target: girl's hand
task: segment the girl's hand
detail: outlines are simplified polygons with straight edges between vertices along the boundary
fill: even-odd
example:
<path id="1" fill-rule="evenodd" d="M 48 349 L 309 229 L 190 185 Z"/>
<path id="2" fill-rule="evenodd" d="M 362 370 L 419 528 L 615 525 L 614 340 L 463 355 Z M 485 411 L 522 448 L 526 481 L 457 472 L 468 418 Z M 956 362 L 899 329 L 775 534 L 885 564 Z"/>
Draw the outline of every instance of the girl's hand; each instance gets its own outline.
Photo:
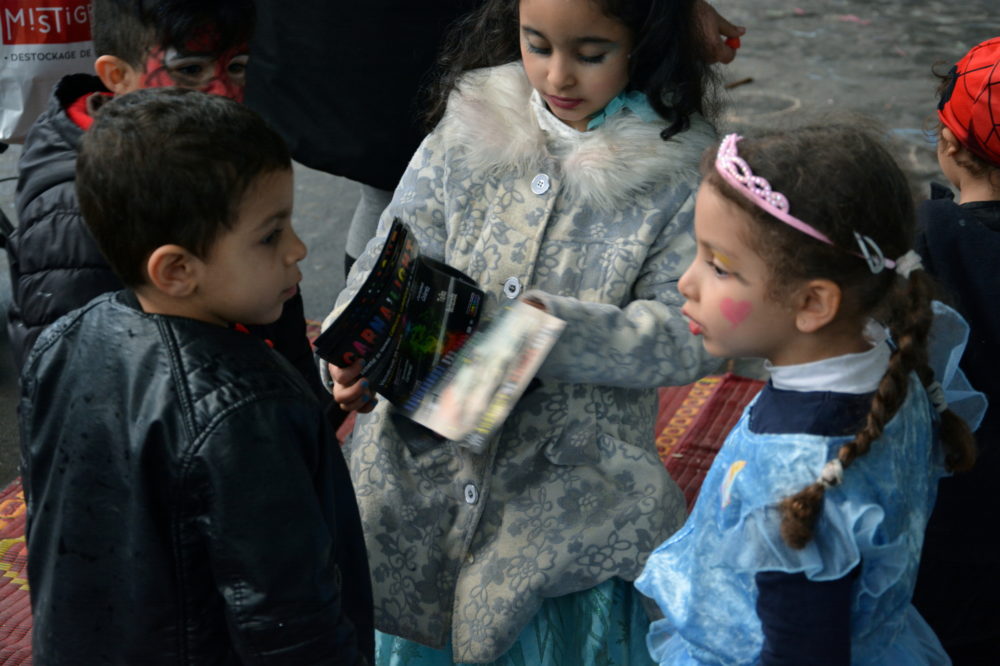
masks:
<path id="1" fill-rule="evenodd" d="M 739 38 L 746 33 L 746 27 L 736 26 L 721 16 L 715 8 L 705 0 L 697 0 L 694 10 L 696 19 L 701 26 L 702 38 L 705 44 L 706 61 L 710 64 L 717 62 L 727 64 L 733 61 L 736 56 L 736 51 L 739 47 Z"/>
<path id="2" fill-rule="evenodd" d="M 333 397 L 341 409 L 346 412 L 357 411 L 361 413 L 368 413 L 376 406 L 378 402 L 370 388 L 367 379 L 361 376 L 361 361 L 357 360 L 352 366 L 345 368 L 328 364 L 330 374 L 334 382 L 332 390 Z"/>

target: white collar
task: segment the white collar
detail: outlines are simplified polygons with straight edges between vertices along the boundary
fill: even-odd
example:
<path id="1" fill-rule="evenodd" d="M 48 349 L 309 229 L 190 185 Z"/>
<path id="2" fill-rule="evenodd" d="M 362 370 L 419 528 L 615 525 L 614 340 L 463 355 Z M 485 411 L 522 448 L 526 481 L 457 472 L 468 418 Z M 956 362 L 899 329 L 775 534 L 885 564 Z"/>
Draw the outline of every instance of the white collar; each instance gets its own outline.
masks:
<path id="1" fill-rule="evenodd" d="M 578 142 L 582 139 L 585 132 L 581 132 L 563 122 L 548 109 L 537 89 L 533 89 L 530 98 L 531 106 L 539 126 L 542 131 L 559 139 Z"/>
<path id="2" fill-rule="evenodd" d="M 868 351 L 843 355 L 807 363 L 782 366 L 774 366 L 765 360 L 765 369 L 769 371 L 772 384 L 777 389 L 803 392 L 812 391 L 828 391 L 852 394 L 863 394 L 875 391 L 887 371 L 891 350 L 885 341 L 876 344 Z"/>

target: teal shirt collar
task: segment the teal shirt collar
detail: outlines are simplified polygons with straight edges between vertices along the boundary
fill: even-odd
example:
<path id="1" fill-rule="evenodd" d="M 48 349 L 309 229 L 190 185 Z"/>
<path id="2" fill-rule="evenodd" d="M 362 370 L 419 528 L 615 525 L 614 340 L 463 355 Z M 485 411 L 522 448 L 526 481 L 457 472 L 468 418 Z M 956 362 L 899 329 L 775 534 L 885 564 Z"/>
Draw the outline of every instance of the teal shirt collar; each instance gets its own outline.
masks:
<path id="1" fill-rule="evenodd" d="M 604 109 L 591 118 L 587 126 L 587 130 L 592 130 L 602 125 L 610 117 L 627 108 L 645 122 L 655 121 L 659 116 L 649 103 L 645 94 L 639 91 L 622 91 L 607 104 Z"/>

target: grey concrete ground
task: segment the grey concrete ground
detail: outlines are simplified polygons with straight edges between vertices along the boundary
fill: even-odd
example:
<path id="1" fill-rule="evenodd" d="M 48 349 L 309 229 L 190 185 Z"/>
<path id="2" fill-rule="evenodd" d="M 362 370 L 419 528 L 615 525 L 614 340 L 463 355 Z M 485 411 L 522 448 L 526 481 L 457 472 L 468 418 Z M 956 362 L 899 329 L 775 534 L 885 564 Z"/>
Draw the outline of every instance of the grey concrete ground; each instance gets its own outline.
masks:
<path id="1" fill-rule="evenodd" d="M 725 92 L 726 108 L 719 122 L 720 130 L 750 132 L 769 127 L 781 127 L 805 115 L 846 109 L 870 114 L 884 125 L 919 190 L 938 175 L 932 134 L 936 83 L 930 68 L 937 62 L 943 72 L 973 44 L 1000 33 L 1000 7 L 995 0 L 966 0 L 963 4 L 942 0 L 795 0 L 791 3 L 776 3 L 763 0 L 717 0 L 716 6 L 726 17 L 749 28 L 736 62 L 720 71 L 726 83 L 745 82 Z M 297 166 L 295 226 L 311 251 L 303 263 L 303 291 L 308 317 L 323 318 L 343 284 L 343 243 L 357 194 L 351 182 Z M 16 381 L 10 366 L 5 334 L 0 332 L 0 485 L 12 480 L 17 474 Z M 5 256 L 0 253 L 0 308 L 4 309 L 11 296 Z M 0 156 L 0 179 L 16 173 L 17 146 Z M 12 215 L 13 183 L 0 183 L 0 207 Z"/>
<path id="2" fill-rule="evenodd" d="M 846 109 L 866 113 L 883 124 L 898 149 L 899 158 L 923 192 L 931 178 L 938 178 L 934 138 L 937 81 L 931 67 L 943 73 L 974 44 L 1000 34 L 1000 4 L 993 0 L 972 0 L 959 4 L 943 0 L 794 0 L 790 4 L 759 0 L 720 0 L 716 5 L 726 17 L 749 28 L 736 61 L 725 69 L 725 79 L 731 82 L 753 80 L 730 90 L 724 126 L 750 131 L 763 127 L 779 127 L 799 116 Z"/>

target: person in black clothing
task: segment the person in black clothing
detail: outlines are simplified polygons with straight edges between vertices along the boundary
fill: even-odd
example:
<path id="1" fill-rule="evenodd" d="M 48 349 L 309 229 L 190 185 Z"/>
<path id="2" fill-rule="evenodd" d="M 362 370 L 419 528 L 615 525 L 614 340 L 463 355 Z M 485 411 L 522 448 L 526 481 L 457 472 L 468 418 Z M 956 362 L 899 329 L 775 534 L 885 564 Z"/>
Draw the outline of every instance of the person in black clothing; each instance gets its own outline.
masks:
<path id="1" fill-rule="evenodd" d="M 352 221 L 345 250 L 348 269 L 375 231 L 380 213 L 388 203 L 399 178 L 425 133 L 421 117 L 421 89 L 429 82 L 437 52 L 449 23 L 478 4 L 479 0 L 373 0 L 368 2 L 334 3 L 323 0 L 303 0 L 292 5 L 278 0 L 257 0 L 259 24 L 252 43 L 253 62 L 248 69 L 247 104 L 264 116 L 285 138 L 296 161 L 317 170 L 345 177 L 358 183 L 361 197 Z"/>
<path id="2" fill-rule="evenodd" d="M 998 664 L 1000 658 L 1000 535 L 990 523 L 1000 511 L 996 482 L 1000 469 L 1000 339 L 1000 280 L 994 264 L 1000 253 L 1000 36 L 979 44 L 960 60 L 943 81 L 938 111 L 939 125 L 938 159 L 943 173 L 958 191 L 957 202 L 948 187 L 932 184 L 932 199 L 922 202 L 917 211 L 921 232 L 916 245 L 927 270 L 935 276 L 958 311 L 966 318 L 971 328 L 968 346 L 960 364 L 974 387 L 986 394 L 991 403 L 976 434 L 978 461 L 970 472 L 942 480 L 936 505 L 927 529 L 914 603 L 938 635 L 955 664 Z"/>
<path id="3" fill-rule="evenodd" d="M 111 97 L 147 87 L 181 86 L 242 100 L 248 44 L 254 28 L 253 0 L 94 0 L 93 29 L 97 76 L 81 74 L 67 76 L 56 86 L 47 110 L 37 119 L 27 137 L 20 160 L 16 202 L 18 223 L 8 242 L 13 301 L 8 312 L 8 329 L 16 368 L 20 369 L 38 333 L 59 318 L 98 295 L 122 288 L 82 221 L 74 188 L 74 168 L 79 144 L 100 108 Z M 270 340 L 304 376 L 317 396 L 326 396 L 308 343 L 301 294 L 287 301 L 282 317 L 272 325 L 252 329 L 255 335 Z"/>
<path id="4" fill-rule="evenodd" d="M 289 363 L 260 340 L 233 327 L 234 323 L 267 324 L 277 319 L 297 289 L 306 248 L 291 227 L 294 176 L 284 141 L 248 108 L 222 97 L 177 88 L 140 91 L 109 100 L 80 145 L 76 185 L 84 220 L 125 289 L 93 299 L 43 331 L 27 357 L 21 388 L 20 420 L 33 624 L 33 655 L 36 664 L 371 664 L 374 651 L 370 579 L 358 510 L 346 465 L 320 402 Z"/>

